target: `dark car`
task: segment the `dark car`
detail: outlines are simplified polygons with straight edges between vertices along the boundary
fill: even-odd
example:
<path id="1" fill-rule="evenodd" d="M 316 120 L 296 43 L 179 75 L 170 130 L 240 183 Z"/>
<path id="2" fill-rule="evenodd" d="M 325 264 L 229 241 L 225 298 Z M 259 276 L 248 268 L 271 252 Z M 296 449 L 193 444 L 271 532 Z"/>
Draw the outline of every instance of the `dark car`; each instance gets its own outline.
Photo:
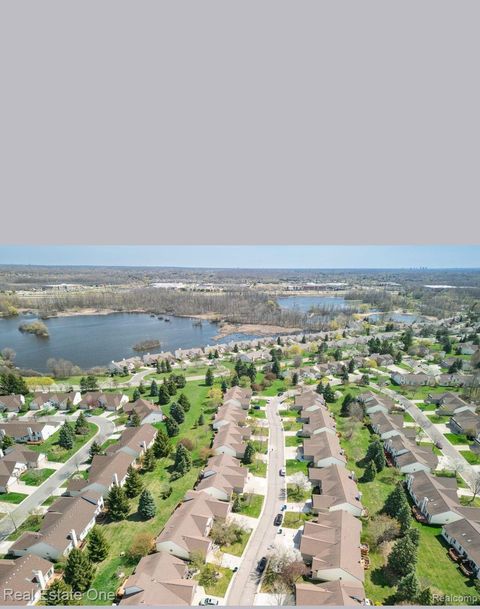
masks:
<path id="1" fill-rule="evenodd" d="M 262 574 L 265 569 L 267 564 L 267 559 L 265 556 L 261 558 L 257 565 L 257 571 Z"/>
<path id="2" fill-rule="evenodd" d="M 280 513 L 278 513 L 275 518 L 274 521 L 274 526 L 280 526 L 282 523 L 283 519 L 283 515 Z"/>

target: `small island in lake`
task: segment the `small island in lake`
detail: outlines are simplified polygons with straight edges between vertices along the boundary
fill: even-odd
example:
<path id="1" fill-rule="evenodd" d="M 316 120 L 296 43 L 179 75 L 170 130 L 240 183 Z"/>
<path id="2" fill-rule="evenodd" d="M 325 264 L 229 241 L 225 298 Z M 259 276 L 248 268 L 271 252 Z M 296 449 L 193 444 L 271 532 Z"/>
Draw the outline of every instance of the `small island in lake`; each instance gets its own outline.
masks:
<path id="1" fill-rule="evenodd" d="M 160 341 L 156 339 L 152 339 L 148 340 L 142 341 L 136 344 L 132 347 L 134 351 L 144 351 L 160 347 Z"/>
<path id="2" fill-rule="evenodd" d="M 34 321 L 29 323 L 24 323 L 19 326 L 19 331 L 30 333 L 40 337 L 47 338 L 49 337 L 48 327 L 41 321 Z"/>

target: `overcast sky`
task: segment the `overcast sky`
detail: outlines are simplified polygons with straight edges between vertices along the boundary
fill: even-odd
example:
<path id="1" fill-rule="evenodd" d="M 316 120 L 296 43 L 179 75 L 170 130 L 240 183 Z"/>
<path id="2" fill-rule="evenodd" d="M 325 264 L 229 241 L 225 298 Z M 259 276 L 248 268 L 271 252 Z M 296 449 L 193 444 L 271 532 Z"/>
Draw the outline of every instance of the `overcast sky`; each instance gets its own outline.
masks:
<path id="1" fill-rule="evenodd" d="M 480 246 L 273 246 L 143 246 L 0 246 L 0 264 L 149 266 L 207 267 L 228 268 L 415 268 L 421 267 L 438 268 L 480 268 Z"/>

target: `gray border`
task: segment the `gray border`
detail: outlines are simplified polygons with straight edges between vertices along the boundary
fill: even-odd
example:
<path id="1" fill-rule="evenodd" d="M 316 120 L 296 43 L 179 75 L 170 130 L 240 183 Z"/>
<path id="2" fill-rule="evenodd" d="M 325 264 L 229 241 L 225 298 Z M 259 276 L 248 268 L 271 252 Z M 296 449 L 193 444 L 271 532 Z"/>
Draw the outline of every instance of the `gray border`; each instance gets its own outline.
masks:
<path id="1" fill-rule="evenodd" d="M 480 216 L 478 166 L 480 88 L 478 78 L 480 4 L 474 0 L 420 0 L 415 2 L 286 0 L 227 2 L 222 0 L 130 1 L 125 0 L 16 2 L 0 1 L 0 50 L 3 59 L 0 140 L 0 200 L 3 210 L 2 243 L 190 243 L 245 244 L 310 243 L 400 244 L 477 242 Z"/>

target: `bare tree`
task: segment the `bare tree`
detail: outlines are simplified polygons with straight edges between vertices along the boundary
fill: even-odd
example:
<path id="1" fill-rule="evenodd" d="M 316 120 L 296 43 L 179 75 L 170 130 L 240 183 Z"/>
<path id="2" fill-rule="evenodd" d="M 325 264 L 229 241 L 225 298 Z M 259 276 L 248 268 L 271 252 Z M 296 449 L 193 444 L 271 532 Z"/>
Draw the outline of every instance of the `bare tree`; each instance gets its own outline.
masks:
<path id="1" fill-rule="evenodd" d="M 473 503 L 475 499 L 480 492 L 480 474 L 477 473 L 475 477 L 471 486 L 473 493 L 472 497 L 471 498 L 470 503 Z"/>
<path id="2" fill-rule="evenodd" d="M 12 348 L 6 347 L 2 349 L 1 354 L 2 358 L 7 362 L 12 363 L 14 362 L 16 355 L 16 353 Z"/>
<path id="3" fill-rule="evenodd" d="M 311 492 L 312 486 L 307 476 L 302 472 L 298 472 L 294 474 L 290 477 L 290 482 L 295 488 L 296 495 L 297 494 Z"/>

